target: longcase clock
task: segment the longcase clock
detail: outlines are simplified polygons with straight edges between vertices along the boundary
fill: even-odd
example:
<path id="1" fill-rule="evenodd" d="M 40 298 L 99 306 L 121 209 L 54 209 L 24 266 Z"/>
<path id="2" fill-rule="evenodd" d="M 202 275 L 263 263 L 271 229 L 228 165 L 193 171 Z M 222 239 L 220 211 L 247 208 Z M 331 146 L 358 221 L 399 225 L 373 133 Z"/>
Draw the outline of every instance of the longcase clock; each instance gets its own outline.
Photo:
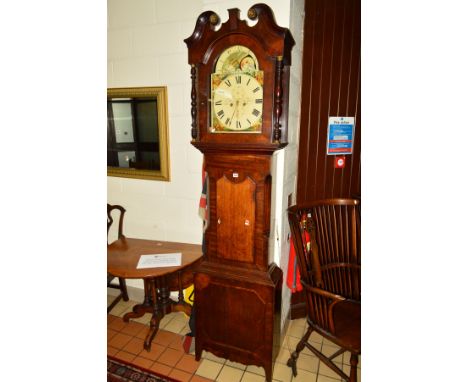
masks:
<path id="1" fill-rule="evenodd" d="M 195 272 L 196 360 L 200 359 L 203 349 L 236 362 L 264 367 L 267 380 L 271 381 L 273 363 L 279 346 L 281 303 L 282 271 L 269 257 L 268 244 L 270 225 L 271 185 L 271 155 L 287 144 L 287 120 L 291 51 L 294 41 L 288 29 L 280 27 L 276 24 L 272 10 L 266 4 L 257 4 L 248 9 L 248 16 L 252 21 L 252 26 L 240 18 L 240 9 L 229 9 L 229 20 L 220 25 L 219 15 L 211 11 L 204 12 L 198 18 L 193 34 L 184 40 L 188 47 L 188 60 L 191 67 L 192 88 L 191 92 L 192 144 L 204 154 L 208 181 L 209 224 L 205 232 L 206 253 L 203 261 Z"/>

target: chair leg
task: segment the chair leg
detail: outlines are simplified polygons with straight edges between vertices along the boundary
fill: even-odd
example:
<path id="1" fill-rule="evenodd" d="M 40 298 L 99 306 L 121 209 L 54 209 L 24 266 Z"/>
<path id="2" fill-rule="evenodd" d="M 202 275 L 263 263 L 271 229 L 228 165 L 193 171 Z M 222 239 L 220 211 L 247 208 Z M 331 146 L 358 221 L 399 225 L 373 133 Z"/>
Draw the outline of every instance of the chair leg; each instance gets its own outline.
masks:
<path id="1" fill-rule="evenodd" d="M 332 355 L 327 358 L 331 361 L 338 356 L 344 353 L 347 350 L 344 348 L 342 348 L 340 349 Z"/>
<path id="2" fill-rule="evenodd" d="M 107 308 L 107 313 L 109 313 L 117 304 L 121 299 L 122 298 L 122 294 L 119 294 L 119 296 L 117 296 L 114 300 Z"/>
<path id="3" fill-rule="evenodd" d="M 291 356 L 287 362 L 287 366 L 291 367 L 294 377 L 298 376 L 297 375 L 297 359 L 299 355 L 299 354 L 304 348 L 313 330 L 312 327 L 309 326 L 307 331 L 300 341 L 297 345 L 296 349 L 291 355 Z"/>
<path id="4" fill-rule="evenodd" d="M 352 382 L 357 382 L 357 373 L 358 355 L 356 354 L 351 354 L 350 361 L 351 368 L 350 373 L 350 377 L 349 381 Z"/>
<path id="5" fill-rule="evenodd" d="M 124 278 L 119 278 L 119 282 L 120 288 L 122 292 L 122 296 L 124 301 L 129 301 L 128 293 L 127 290 L 126 283 Z"/>

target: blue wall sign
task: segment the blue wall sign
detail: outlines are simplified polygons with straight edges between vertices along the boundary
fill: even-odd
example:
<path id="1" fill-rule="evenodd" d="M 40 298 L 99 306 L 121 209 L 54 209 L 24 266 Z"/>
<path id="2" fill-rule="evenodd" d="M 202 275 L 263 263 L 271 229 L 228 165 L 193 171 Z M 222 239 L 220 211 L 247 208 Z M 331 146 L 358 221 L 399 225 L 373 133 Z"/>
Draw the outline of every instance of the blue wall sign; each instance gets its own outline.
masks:
<path id="1" fill-rule="evenodd" d="M 353 149 L 354 131 L 354 117 L 329 117 L 328 129 L 327 136 L 327 155 L 347 155 L 352 154 Z"/>

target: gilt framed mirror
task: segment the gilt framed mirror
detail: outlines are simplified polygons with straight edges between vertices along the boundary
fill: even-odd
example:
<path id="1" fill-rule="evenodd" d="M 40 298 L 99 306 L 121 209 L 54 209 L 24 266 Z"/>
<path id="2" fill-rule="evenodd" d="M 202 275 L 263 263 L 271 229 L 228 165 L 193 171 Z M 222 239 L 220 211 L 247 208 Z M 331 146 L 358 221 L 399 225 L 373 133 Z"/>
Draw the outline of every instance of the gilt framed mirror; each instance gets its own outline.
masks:
<path id="1" fill-rule="evenodd" d="M 170 177 L 169 167 L 169 146 L 167 104 L 167 87 L 140 87 L 136 88 L 107 88 L 107 176 L 169 181 Z"/>

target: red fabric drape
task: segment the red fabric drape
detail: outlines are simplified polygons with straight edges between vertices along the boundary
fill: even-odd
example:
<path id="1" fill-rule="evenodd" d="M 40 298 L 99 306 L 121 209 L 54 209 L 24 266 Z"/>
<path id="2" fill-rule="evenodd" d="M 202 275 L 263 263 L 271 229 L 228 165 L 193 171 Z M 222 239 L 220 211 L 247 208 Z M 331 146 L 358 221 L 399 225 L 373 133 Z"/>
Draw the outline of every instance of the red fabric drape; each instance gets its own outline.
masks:
<path id="1" fill-rule="evenodd" d="M 293 293 L 302 291 L 303 288 L 300 281 L 300 275 L 298 261 L 296 255 L 295 249 L 293 244 L 293 240 L 291 238 L 290 243 L 290 251 L 289 256 L 287 278 L 286 283 Z M 310 235 L 305 229 L 302 233 L 302 244 L 304 245 L 304 249 L 307 253 L 310 249 Z M 307 217 L 304 213 L 301 220 L 302 220 L 301 225 L 305 227 Z"/>
<path id="2" fill-rule="evenodd" d="M 203 159 L 202 174 L 202 191 L 199 203 L 199 216 L 202 218 L 203 222 L 203 227 L 204 231 L 206 230 L 208 223 L 209 218 L 208 213 L 208 201 L 207 203 L 208 194 L 207 173 L 205 167 L 205 162 Z"/>
<path id="3" fill-rule="evenodd" d="M 303 290 L 300 280 L 300 276 L 299 269 L 297 263 L 296 255 L 292 239 L 290 242 L 290 251 L 289 255 L 288 268 L 286 284 L 291 289 L 292 293 Z"/>

